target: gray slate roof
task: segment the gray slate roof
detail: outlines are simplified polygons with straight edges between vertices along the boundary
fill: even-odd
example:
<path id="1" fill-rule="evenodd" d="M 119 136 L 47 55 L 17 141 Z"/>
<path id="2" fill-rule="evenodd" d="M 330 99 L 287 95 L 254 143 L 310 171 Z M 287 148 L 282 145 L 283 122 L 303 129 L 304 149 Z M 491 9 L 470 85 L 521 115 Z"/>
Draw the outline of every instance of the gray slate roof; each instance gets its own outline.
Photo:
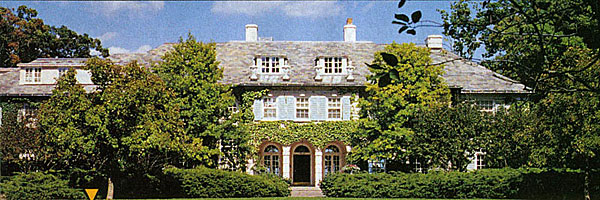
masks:
<path id="1" fill-rule="evenodd" d="M 0 96 L 50 96 L 52 93 L 52 91 L 55 87 L 55 85 L 42 84 L 36 85 L 19 85 L 19 74 L 20 76 L 19 68 L 0 68 Z M 84 88 L 87 92 L 92 90 L 96 87 L 93 85 L 84 85 Z M 52 62 L 60 63 L 63 61 L 67 61 L 73 63 L 74 60 L 70 59 L 67 60 L 57 59 Z M 56 66 L 66 66 L 61 64 Z M 74 65 L 72 66 L 83 66 L 81 65 Z"/>
<path id="2" fill-rule="evenodd" d="M 384 45 L 369 42 L 307 41 L 261 41 L 257 42 L 235 41 L 217 43 L 217 58 L 224 70 L 223 83 L 244 86 L 364 86 L 366 80 L 365 75 L 370 73 L 365 63 L 371 63 L 375 52 L 383 49 Z M 433 63 L 444 63 L 446 72 L 443 76 L 449 86 L 453 88 L 461 88 L 461 93 L 529 93 L 523 85 L 483 67 L 446 51 L 432 52 Z M 333 75 L 323 76 L 323 80 L 315 81 L 316 72 L 314 68 L 315 59 L 321 56 L 347 56 L 353 63 L 355 80 L 351 81 L 346 80 L 345 76 L 337 76 Z M 6 69 L 0 72 L 0 95 L 51 95 L 52 85 L 18 85 L 18 67 L 10 70 Z M 250 80 L 251 73 L 250 68 L 256 56 L 284 56 L 288 58 L 290 70 L 288 82 L 281 79 L 282 74 L 274 75 L 259 75 L 257 80 Z M 136 60 L 141 64 L 149 67 L 154 63 L 159 62 L 164 54 L 173 49 L 173 43 L 167 43 L 145 53 L 115 54 L 109 57 L 114 63 L 124 64 Z M 84 58 L 51 58 L 49 59 L 39 59 L 30 63 L 18 64 L 22 67 L 45 66 L 75 66 L 82 65 Z"/>

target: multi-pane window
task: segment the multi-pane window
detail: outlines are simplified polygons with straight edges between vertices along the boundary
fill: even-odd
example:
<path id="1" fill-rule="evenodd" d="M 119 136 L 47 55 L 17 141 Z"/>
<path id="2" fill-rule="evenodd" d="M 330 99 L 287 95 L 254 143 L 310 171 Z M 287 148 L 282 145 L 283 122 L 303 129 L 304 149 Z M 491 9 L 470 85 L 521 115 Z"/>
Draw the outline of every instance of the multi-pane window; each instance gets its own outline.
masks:
<path id="1" fill-rule="evenodd" d="M 308 98 L 301 97 L 296 99 L 296 118 L 301 119 L 308 119 L 309 117 L 309 102 Z"/>
<path id="2" fill-rule="evenodd" d="M 266 169 L 266 172 L 275 174 L 280 175 L 280 151 L 277 147 L 273 145 L 270 145 L 265 148 L 263 155 L 263 164 Z"/>
<path id="3" fill-rule="evenodd" d="M 41 68 L 26 68 L 25 71 L 25 82 L 32 83 L 37 83 L 41 82 Z"/>
<path id="4" fill-rule="evenodd" d="M 339 172 L 340 171 L 341 159 L 341 155 L 340 151 L 338 147 L 334 145 L 330 145 L 325 149 L 324 154 L 324 176 L 326 176 L 331 173 Z"/>
<path id="5" fill-rule="evenodd" d="M 69 68 L 63 68 L 65 67 L 61 68 L 58 68 L 59 76 L 60 77 L 61 77 L 67 73 L 68 69 Z"/>
<path id="6" fill-rule="evenodd" d="M 276 99 L 274 98 L 269 98 L 271 97 L 263 99 L 263 117 L 266 118 L 275 118 L 277 117 L 276 104 Z"/>
<path id="7" fill-rule="evenodd" d="M 284 61 L 278 57 L 261 57 L 261 72 L 264 73 L 279 73 L 280 71 L 280 60 Z"/>
<path id="8" fill-rule="evenodd" d="M 414 161 L 415 167 L 415 172 L 422 173 L 423 173 L 423 168 L 421 162 L 419 162 L 419 161 L 415 159 L 415 163 Z"/>
<path id="9" fill-rule="evenodd" d="M 327 57 L 322 59 L 324 59 L 324 73 L 342 73 L 342 58 L 340 57 Z"/>
<path id="10" fill-rule="evenodd" d="M 478 100 L 476 103 L 478 107 L 482 110 L 487 111 L 493 111 L 494 109 L 494 101 L 490 100 Z"/>
<path id="11" fill-rule="evenodd" d="M 477 153 L 476 155 L 475 153 L 476 163 L 476 169 L 481 169 L 485 168 L 485 154 L 481 153 Z"/>
<path id="12" fill-rule="evenodd" d="M 341 103 L 340 98 L 328 98 L 328 118 L 331 119 L 341 119 Z"/>
<path id="13" fill-rule="evenodd" d="M 23 104 L 23 106 L 19 111 L 18 115 L 18 119 L 20 122 L 24 122 L 26 127 L 30 128 L 34 128 L 37 120 L 36 119 L 37 108 L 29 104 Z"/>

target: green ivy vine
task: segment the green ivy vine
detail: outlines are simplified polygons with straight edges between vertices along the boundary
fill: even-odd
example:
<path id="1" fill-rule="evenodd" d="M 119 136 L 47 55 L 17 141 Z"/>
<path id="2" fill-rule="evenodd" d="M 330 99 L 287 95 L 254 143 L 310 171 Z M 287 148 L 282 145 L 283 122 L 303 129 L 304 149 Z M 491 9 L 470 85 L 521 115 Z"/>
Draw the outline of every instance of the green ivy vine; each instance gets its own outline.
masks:
<path id="1" fill-rule="evenodd" d="M 351 140 L 351 136 L 358 131 L 360 122 L 358 121 L 341 121 L 327 122 L 305 123 L 300 123 L 285 121 L 277 121 L 273 122 L 260 122 L 248 125 L 248 130 L 251 136 L 251 144 L 257 148 L 264 141 L 274 142 L 283 145 L 290 145 L 303 139 L 318 148 L 322 148 L 331 142 L 338 141 L 348 144 Z"/>

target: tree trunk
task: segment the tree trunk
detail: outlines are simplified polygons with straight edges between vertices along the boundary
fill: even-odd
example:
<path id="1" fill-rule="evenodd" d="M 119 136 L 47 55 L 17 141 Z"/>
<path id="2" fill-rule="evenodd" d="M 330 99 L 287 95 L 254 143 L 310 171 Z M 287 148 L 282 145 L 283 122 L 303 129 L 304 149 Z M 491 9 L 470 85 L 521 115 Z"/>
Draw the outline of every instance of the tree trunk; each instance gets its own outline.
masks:
<path id="1" fill-rule="evenodd" d="M 106 198 L 108 200 L 112 200 L 114 195 L 114 185 L 110 177 L 109 176 L 108 181 L 107 195 Z"/>
<path id="2" fill-rule="evenodd" d="M 586 163 L 584 175 L 584 200 L 591 200 L 590 191 L 589 192 L 590 176 L 590 171 L 589 162 L 589 158 L 587 158 L 586 161 Z"/>

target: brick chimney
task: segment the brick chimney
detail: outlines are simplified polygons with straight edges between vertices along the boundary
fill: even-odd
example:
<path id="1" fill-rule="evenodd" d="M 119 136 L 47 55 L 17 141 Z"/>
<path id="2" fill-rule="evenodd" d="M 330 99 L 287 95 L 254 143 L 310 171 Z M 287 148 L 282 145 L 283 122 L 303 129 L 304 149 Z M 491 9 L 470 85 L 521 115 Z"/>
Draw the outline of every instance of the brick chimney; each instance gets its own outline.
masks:
<path id="1" fill-rule="evenodd" d="M 347 42 L 355 42 L 356 40 L 356 26 L 352 24 L 352 18 L 348 18 L 346 22 L 346 24 L 343 29 L 344 35 L 344 41 Z"/>
<path id="2" fill-rule="evenodd" d="M 443 48 L 443 36 L 441 35 L 429 35 L 425 41 L 426 41 L 426 46 L 432 50 L 442 50 Z"/>
<path id="3" fill-rule="evenodd" d="M 258 25 L 254 24 L 247 24 L 245 27 L 245 33 L 246 41 L 251 42 L 257 42 L 258 40 Z"/>

